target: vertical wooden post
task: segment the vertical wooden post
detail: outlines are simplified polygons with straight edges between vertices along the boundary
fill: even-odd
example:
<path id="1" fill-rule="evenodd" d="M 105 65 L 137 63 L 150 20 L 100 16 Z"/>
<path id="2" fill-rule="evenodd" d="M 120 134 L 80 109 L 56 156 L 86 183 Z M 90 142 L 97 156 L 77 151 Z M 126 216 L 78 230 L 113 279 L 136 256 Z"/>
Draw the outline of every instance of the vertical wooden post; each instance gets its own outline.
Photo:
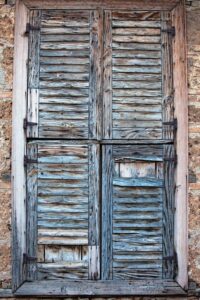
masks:
<path id="1" fill-rule="evenodd" d="M 37 163 L 38 151 L 38 147 L 37 143 L 28 143 L 27 146 L 27 159 L 30 160 L 30 164 L 27 160 L 26 169 L 27 169 L 27 195 L 26 199 L 27 215 L 26 229 L 27 235 L 26 241 L 27 247 L 26 252 L 27 258 L 24 263 L 27 263 L 27 280 L 33 280 L 37 279 L 37 214 L 38 180 L 38 170 Z M 31 260 L 28 260 L 28 257 L 31 257 Z"/>
<path id="2" fill-rule="evenodd" d="M 40 70 L 39 72 L 40 66 L 39 61 L 40 39 L 40 32 L 41 14 L 41 10 L 33 10 L 30 14 L 30 26 L 34 26 L 36 29 L 34 30 L 30 29 L 29 36 L 29 51 L 28 74 L 28 95 L 27 108 L 27 121 L 33 124 L 27 127 L 27 137 L 38 137 L 38 127 L 39 93 L 39 76 Z"/>
<path id="3" fill-rule="evenodd" d="M 113 207 L 112 200 L 112 186 L 113 180 L 112 175 L 113 171 L 112 150 L 112 145 L 105 145 L 102 149 L 102 243 L 101 268 L 101 272 L 102 280 L 112 279 L 112 211 Z"/>
<path id="4" fill-rule="evenodd" d="M 174 202 L 175 184 L 174 180 L 175 164 L 175 160 L 174 145 L 164 145 L 163 158 L 164 156 L 164 164 L 163 168 L 164 172 L 164 178 L 163 201 L 163 279 L 174 279 L 175 263 L 176 258 L 174 251 L 174 208 L 175 204 Z"/>
<path id="5" fill-rule="evenodd" d="M 163 124 L 163 139 L 173 140 L 174 136 L 174 128 L 173 123 L 174 119 L 174 101 L 173 78 L 173 72 L 172 49 L 172 38 L 173 38 L 171 33 L 166 31 L 171 29 L 171 12 L 161 12 L 161 21 L 162 53 L 162 97 L 163 95 L 162 103 L 162 107 L 163 123 L 167 122 L 172 123 L 172 125 L 167 125 Z"/>
<path id="6" fill-rule="evenodd" d="M 12 266 L 13 292 L 24 282 L 26 275 L 26 268 L 23 267 L 23 254 L 26 250 L 26 208 L 25 199 L 26 195 L 25 188 L 25 172 L 23 167 L 24 161 L 26 137 L 23 128 L 23 123 L 26 113 L 26 100 L 27 78 L 27 71 L 26 64 L 28 57 L 28 39 L 24 34 L 26 30 L 26 25 L 28 21 L 28 10 L 21 0 L 16 0 L 15 38 L 14 61 L 14 72 L 13 95 L 12 138 L 12 203 L 12 209 L 13 224 L 12 235 L 13 239 L 12 244 L 13 251 L 12 252 Z"/>
<path id="7" fill-rule="evenodd" d="M 103 138 L 106 139 L 111 139 L 112 137 L 112 20 L 111 11 L 105 11 L 104 18 L 104 51 L 103 72 L 103 114 L 104 118 L 103 127 Z"/>
<path id="8" fill-rule="evenodd" d="M 100 151 L 100 145 L 94 144 L 89 146 L 89 209 L 88 207 L 89 213 L 89 235 L 88 239 L 89 247 L 89 279 L 96 280 L 100 278 L 100 202 L 99 204 L 100 198 L 100 182 L 99 173 Z"/>
<path id="9" fill-rule="evenodd" d="M 102 46 L 103 24 L 103 14 L 101 9 L 95 11 L 91 11 L 90 18 L 90 28 L 91 32 L 90 37 L 90 89 L 89 118 L 89 139 L 101 139 L 102 133 L 102 121 L 101 117 L 102 113 L 101 95 L 102 91 Z"/>
<path id="10" fill-rule="evenodd" d="M 177 157 L 178 155 L 176 178 L 176 187 L 175 204 L 176 208 L 175 219 L 175 248 L 177 253 L 178 265 L 178 269 L 177 280 L 181 287 L 187 288 L 188 280 L 188 273 L 187 269 L 188 261 L 188 231 L 187 226 L 188 222 L 187 213 L 187 197 L 188 175 L 188 118 L 187 87 L 187 72 L 186 49 L 186 39 L 185 16 L 184 0 L 182 0 L 173 11 L 172 14 L 172 24 L 176 29 L 176 34 L 173 43 L 173 57 L 174 71 L 173 78 L 174 76 L 175 102 L 175 114 L 178 123 L 176 145 Z"/>

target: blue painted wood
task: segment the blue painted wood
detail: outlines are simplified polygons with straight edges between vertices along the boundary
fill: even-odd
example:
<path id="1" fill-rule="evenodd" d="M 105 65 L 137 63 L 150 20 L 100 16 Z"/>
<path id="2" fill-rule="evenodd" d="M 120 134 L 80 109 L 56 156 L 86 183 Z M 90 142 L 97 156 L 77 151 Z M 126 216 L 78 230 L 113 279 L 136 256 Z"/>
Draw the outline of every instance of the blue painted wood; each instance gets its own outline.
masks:
<path id="1" fill-rule="evenodd" d="M 150 178 L 114 178 L 113 181 L 113 185 L 127 187 L 163 187 L 163 180 L 156 179 Z"/>

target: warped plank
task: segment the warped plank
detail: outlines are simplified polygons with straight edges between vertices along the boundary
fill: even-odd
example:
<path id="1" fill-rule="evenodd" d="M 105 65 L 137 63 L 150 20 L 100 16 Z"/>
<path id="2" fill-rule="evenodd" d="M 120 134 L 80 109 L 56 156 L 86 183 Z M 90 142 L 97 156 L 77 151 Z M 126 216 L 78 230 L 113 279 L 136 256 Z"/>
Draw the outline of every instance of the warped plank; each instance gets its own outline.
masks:
<path id="1" fill-rule="evenodd" d="M 46 42 L 71 42 L 78 41 L 80 42 L 89 41 L 89 35 L 87 34 L 77 35 L 79 34 L 74 35 L 70 34 L 59 34 L 61 33 L 53 34 L 49 34 L 47 35 L 43 33 L 42 35 L 41 33 L 41 43 Z"/>
<path id="2" fill-rule="evenodd" d="M 44 64 L 53 65 L 57 64 L 66 65 L 70 64 L 77 65 L 88 64 L 88 59 L 87 57 L 83 58 L 77 57 L 73 57 L 71 54 L 70 58 L 66 57 L 55 57 L 57 58 L 50 56 L 42 56 L 40 59 L 40 65 Z M 55 53 L 55 56 L 57 56 L 57 53 Z"/>
<path id="3" fill-rule="evenodd" d="M 42 27 L 41 29 L 41 33 L 44 35 L 61 34 L 67 35 L 82 34 L 88 34 L 89 32 L 89 31 L 88 27 L 79 27 L 70 25 L 72 26 L 68 27 L 64 27 L 64 28 L 60 26 L 58 27 Z"/>
<path id="4" fill-rule="evenodd" d="M 82 81 L 86 81 L 87 83 L 89 79 L 89 75 L 86 71 L 86 73 L 78 73 L 80 74 L 72 73 L 60 73 L 54 74 L 46 72 L 48 73 L 45 73 L 41 72 L 40 75 L 40 79 L 41 81 L 46 80 L 51 80 L 55 81 L 53 82 L 62 80 L 67 81 L 77 81 L 77 80 L 81 82 Z M 67 102 L 67 99 L 66 100 Z"/>
<path id="5" fill-rule="evenodd" d="M 150 145 L 154 140 L 156 140 L 161 139 L 162 135 L 162 131 L 161 128 L 150 128 L 146 129 L 137 127 L 139 128 L 132 128 L 134 129 L 126 128 L 121 129 L 117 128 L 114 128 L 113 133 L 113 135 L 114 139 L 118 140 L 119 139 L 133 139 L 137 140 L 141 139 L 146 140 L 146 142 L 147 144 L 149 140 Z M 130 161 L 133 159 L 129 158 L 123 160 Z M 150 139 L 152 141 L 150 144 Z"/>
<path id="6" fill-rule="evenodd" d="M 133 21 L 131 20 L 144 21 L 149 21 L 160 20 L 160 12 L 158 11 L 153 12 L 149 11 L 136 11 L 138 12 L 132 11 L 114 11 L 113 10 L 112 15 L 113 20 L 120 20 L 125 21 L 123 20 L 129 21 L 127 20 Z"/>
<path id="7" fill-rule="evenodd" d="M 154 65 L 153 66 L 157 65 L 161 65 L 161 60 L 159 59 L 140 59 L 142 58 L 138 59 L 122 58 L 114 58 L 113 61 L 114 65 L 118 65 L 121 66 L 119 65 L 126 66 L 124 65 L 133 66 L 131 65 L 135 66 L 138 65 L 145 66 L 143 65 L 148 66 Z"/>
<path id="8" fill-rule="evenodd" d="M 160 21 L 142 21 L 138 20 L 134 21 L 118 20 L 113 20 L 113 27 L 117 27 L 124 28 L 122 27 L 139 28 L 160 28 L 161 26 L 161 25 Z"/>
<path id="9" fill-rule="evenodd" d="M 40 45 L 40 49 L 45 50 L 71 50 L 78 49 L 82 51 L 83 50 L 89 49 L 89 43 L 87 42 L 64 42 L 60 43 L 46 42 L 42 42 Z"/>
<path id="10" fill-rule="evenodd" d="M 114 178 L 113 181 L 113 185 L 125 187 L 140 187 L 138 186 L 145 187 L 163 187 L 163 180 L 154 179 L 148 178 Z"/>
<path id="11" fill-rule="evenodd" d="M 120 50 L 114 49 L 116 50 L 112 53 L 112 57 L 115 58 L 130 58 L 134 59 L 135 58 L 152 59 L 156 59 L 161 58 L 161 54 L 160 51 L 156 51 L 140 50 Z M 126 31 L 123 30 L 125 29 L 121 29 L 123 33 L 127 31 L 127 28 Z M 114 29 L 113 30 L 114 32 Z"/>
<path id="12" fill-rule="evenodd" d="M 113 34 L 116 35 L 124 35 L 128 36 L 129 35 L 133 35 L 138 36 L 136 35 L 143 36 L 159 36 L 160 34 L 160 29 L 158 28 L 126 28 L 124 31 L 124 28 L 113 28 Z"/>
<path id="13" fill-rule="evenodd" d="M 163 145 L 141 145 L 133 146 L 132 144 L 131 148 L 129 145 L 119 145 L 121 146 L 114 145 L 113 148 L 113 155 L 115 158 L 127 156 L 132 157 L 136 160 L 155 161 L 162 161 L 163 159 Z"/>
<path id="14" fill-rule="evenodd" d="M 120 66 L 114 65 L 113 68 L 113 72 L 126 73 L 138 73 L 157 74 L 161 74 L 161 67 L 159 66 L 148 66 L 138 67 L 134 65 L 135 66 Z M 126 76 L 125 74 L 124 76 Z"/>
<path id="15" fill-rule="evenodd" d="M 130 42 L 134 43 L 155 44 L 153 43 L 157 44 L 161 42 L 160 36 L 146 36 L 132 35 L 128 36 L 120 35 L 114 35 L 114 33 L 112 38 L 113 42 L 130 43 Z"/>
<path id="16" fill-rule="evenodd" d="M 89 57 L 89 53 L 88 50 L 83 50 L 79 51 L 78 49 L 71 50 L 62 50 L 56 51 L 52 50 L 48 49 L 50 50 L 40 50 L 40 57 L 72 57 L 87 58 Z"/>
<path id="17" fill-rule="evenodd" d="M 151 44 L 135 43 L 127 43 L 117 42 L 113 42 L 112 45 L 113 49 L 120 50 L 134 50 L 151 51 L 159 51 L 161 50 L 161 46 L 160 43 L 156 44 Z"/>

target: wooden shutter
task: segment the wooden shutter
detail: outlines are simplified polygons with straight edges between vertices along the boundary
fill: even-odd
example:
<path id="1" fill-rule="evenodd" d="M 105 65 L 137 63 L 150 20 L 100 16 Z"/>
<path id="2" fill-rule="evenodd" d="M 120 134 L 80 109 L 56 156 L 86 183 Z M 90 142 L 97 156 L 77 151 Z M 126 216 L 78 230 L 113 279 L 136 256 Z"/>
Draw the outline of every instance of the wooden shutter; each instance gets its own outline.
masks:
<path id="1" fill-rule="evenodd" d="M 30 18 L 29 57 L 28 103 L 26 128 L 28 137 L 51 138 L 74 138 L 78 139 L 97 138 L 99 129 L 97 125 L 98 117 L 98 109 L 100 93 L 101 77 L 100 69 L 101 37 L 100 13 L 97 11 L 46 11 L 32 11 Z"/>
<path id="2" fill-rule="evenodd" d="M 166 131 L 168 134 L 168 138 L 173 138 L 173 124 L 167 123 L 173 121 L 173 105 L 172 64 L 171 37 L 167 31 L 171 28 L 170 21 L 170 14 L 157 12 L 141 12 L 105 11 L 105 24 L 104 47 L 105 54 L 104 69 L 104 113 L 105 117 L 104 124 L 104 139 L 137 139 L 160 140 L 166 137 Z"/>
<path id="3" fill-rule="evenodd" d="M 24 123 L 28 139 L 25 163 L 27 167 L 27 251 L 24 262 L 27 266 L 28 279 L 88 279 L 97 280 L 162 279 L 173 278 L 175 267 L 175 257 L 173 241 L 174 185 L 174 174 L 176 159 L 174 142 L 176 125 L 174 117 L 172 62 L 171 54 L 172 40 L 171 16 L 169 12 L 143 11 L 116 11 L 99 9 L 87 11 L 49 10 L 33 10 L 30 17 L 29 34 L 29 65 L 27 118 Z"/>
<path id="4" fill-rule="evenodd" d="M 171 16 L 169 12 L 129 11 L 106 10 L 104 14 L 104 82 L 103 105 L 104 109 L 103 136 L 105 140 L 102 151 L 102 279 L 117 280 L 156 279 L 173 278 L 175 270 L 175 257 L 173 240 L 174 228 L 174 195 L 175 191 L 174 178 L 176 159 L 174 143 L 176 127 L 174 113 L 172 63 L 172 47 L 173 29 L 171 25 Z"/>
<path id="5" fill-rule="evenodd" d="M 29 278 L 40 279 L 53 279 L 57 278 L 78 279 L 98 278 L 99 265 L 99 241 L 98 230 L 99 226 L 98 205 L 99 197 L 97 184 L 98 180 L 98 176 L 99 146 L 74 143 L 48 142 L 31 142 L 28 144 L 26 161 L 28 182 L 27 183 L 28 225 L 27 244 L 28 248 Z"/>
<path id="6" fill-rule="evenodd" d="M 153 145 L 112 145 L 107 146 L 103 146 L 103 195 L 102 218 L 104 218 L 103 227 L 102 253 L 105 259 L 102 263 L 102 269 L 104 279 L 146 279 L 171 278 L 173 274 L 173 221 L 174 199 L 174 169 L 175 159 L 173 146 Z"/>

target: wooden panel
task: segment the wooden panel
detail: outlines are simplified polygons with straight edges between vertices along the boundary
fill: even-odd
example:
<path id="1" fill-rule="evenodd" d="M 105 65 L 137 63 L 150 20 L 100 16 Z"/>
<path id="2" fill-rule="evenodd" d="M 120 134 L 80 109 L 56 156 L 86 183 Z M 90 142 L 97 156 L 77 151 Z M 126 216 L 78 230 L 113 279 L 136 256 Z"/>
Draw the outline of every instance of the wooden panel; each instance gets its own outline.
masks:
<path id="1" fill-rule="evenodd" d="M 100 246 L 96 246 L 96 245 L 94 246 L 89 246 L 89 279 L 94 280 L 96 280 L 100 278 L 100 263 L 101 259 L 100 254 Z"/>
<path id="2" fill-rule="evenodd" d="M 28 75 L 28 87 L 31 89 L 38 89 L 39 81 L 39 67 L 40 69 L 39 60 L 40 40 L 40 36 L 41 16 L 41 11 L 37 10 L 32 10 L 30 13 L 30 26 L 31 26 L 37 29 L 34 30 L 30 30 L 29 37 L 29 54 Z"/>
<path id="3" fill-rule="evenodd" d="M 87 278 L 87 270 L 88 262 L 87 247 L 79 246 L 59 246 L 45 245 L 44 256 L 44 262 L 38 263 L 38 279 L 54 279 L 58 278 L 75 279 L 82 279 Z"/>
<path id="4" fill-rule="evenodd" d="M 25 148 L 25 137 L 23 127 L 23 120 L 26 115 L 26 101 L 27 79 L 27 71 L 26 62 L 28 58 L 28 39 L 23 35 L 26 29 L 26 25 L 29 20 L 27 8 L 22 1 L 16 0 L 15 29 L 15 45 L 14 49 L 13 90 L 12 123 L 12 219 L 13 224 L 12 229 L 12 287 L 14 292 L 23 283 L 26 278 L 26 265 L 23 264 L 23 253 L 25 253 L 26 247 L 26 204 L 24 200 L 26 196 L 25 185 L 26 180 L 25 171 L 23 167 Z"/>
<path id="5" fill-rule="evenodd" d="M 113 249 L 113 279 L 121 279 L 123 280 L 151 278 L 162 278 L 162 263 L 163 259 L 162 246 L 163 241 L 162 230 L 163 206 L 162 201 L 163 178 L 156 172 L 158 163 L 161 169 L 161 162 L 163 159 L 163 146 L 143 146 L 113 146 L 113 154 L 114 164 L 118 166 L 119 171 L 113 179 L 113 233 L 112 237 Z"/>
<path id="6" fill-rule="evenodd" d="M 129 161 L 129 159 L 135 161 L 154 161 L 152 162 L 158 161 L 162 161 L 163 159 L 163 146 L 161 145 L 148 145 L 148 146 L 144 144 L 145 145 L 126 145 L 114 146 L 113 149 L 113 156 L 115 157 L 115 161 L 118 161 L 123 162 L 127 160 Z"/>
<path id="7" fill-rule="evenodd" d="M 38 263 L 38 272 L 39 280 L 46 279 L 50 280 L 55 279 L 61 278 L 70 279 L 87 279 L 87 271 L 88 263 L 86 262 L 73 262 L 69 261 L 71 262 L 57 263 Z"/>
<path id="8" fill-rule="evenodd" d="M 161 59 L 161 24 L 159 12 L 113 12 L 112 17 L 112 77 L 113 97 L 112 99 L 113 139 L 162 139 L 162 103 L 161 98 L 162 94 L 161 85 L 162 80 Z"/>
<path id="9" fill-rule="evenodd" d="M 113 207 L 112 200 L 112 175 L 113 171 L 112 156 L 112 145 L 104 145 L 102 148 L 102 240 L 101 263 L 101 279 L 105 280 L 112 279 L 112 211 Z"/>
<path id="10" fill-rule="evenodd" d="M 38 115 L 39 97 L 39 89 L 37 88 L 35 89 L 31 88 L 29 89 L 28 90 L 28 96 L 27 115 L 27 120 L 28 124 L 26 134 L 27 132 L 27 137 L 38 137 Z M 29 125 L 30 124 L 32 125 Z"/>
<path id="11" fill-rule="evenodd" d="M 45 260 L 45 245 L 38 245 L 37 250 L 37 262 L 44 262 Z"/>

